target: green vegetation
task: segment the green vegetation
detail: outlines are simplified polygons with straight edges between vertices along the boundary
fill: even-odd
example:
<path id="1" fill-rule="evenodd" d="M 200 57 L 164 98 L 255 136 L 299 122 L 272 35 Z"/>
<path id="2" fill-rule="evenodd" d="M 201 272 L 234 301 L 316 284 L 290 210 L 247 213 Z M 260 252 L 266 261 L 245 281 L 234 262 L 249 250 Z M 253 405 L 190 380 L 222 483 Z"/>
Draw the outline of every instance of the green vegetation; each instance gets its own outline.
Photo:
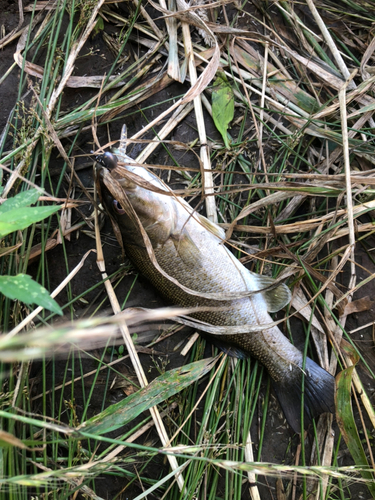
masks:
<path id="1" fill-rule="evenodd" d="M 20 16 L 20 26 L 0 40 L 0 48 L 13 51 L 7 72 L 0 76 L 1 102 L 9 105 L 10 79 L 17 75 L 18 87 L 0 138 L 0 331 L 0 421 L 0 499 L 63 498 L 147 498 L 230 500 L 245 498 L 326 499 L 375 498 L 373 443 L 375 435 L 373 337 L 361 315 L 371 311 L 374 270 L 374 74 L 373 30 L 375 7 L 367 1 L 237 2 L 211 6 L 205 13 L 189 8 L 182 0 L 154 3 L 61 0 L 48 6 L 34 4 Z M 137 125 L 136 134 L 129 138 L 140 163 L 149 163 L 181 194 L 223 226 L 232 249 L 253 271 L 286 280 L 294 295 L 281 327 L 294 342 L 305 338 L 304 352 L 334 374 L 340 372 L 336 398 L 337 418 L 324 414 L 304 438 L 293 434 L 284 421 L 265 372 L 257 361 L 215 356 L 214 366 L 204 339 L 198 338 L 181 363 L 182 369 L 171 368 L 158 351 L 159 341 L 177 334 L 179 328 L 163 322 L 178 314 L 169 308 L 147 310 L 126 309 L 138 281 L 128 263 L 113 257 L 107 264 L 97 271 L 91 240 L 81 253 L 68 241 L 83 233 L 94 236 L 91 214 L 96 205 L 93 187 L 81 170 L 93 163 L 91 152 L 107 149 L 120 138 L 111 133 L 124 123 Z M 118 298 L 125 315 L 102 317 L 97 313 L 109 305 L 106 290 L 117 313 L 112 292 L 127 288 Z M 142 363 L 148 379 L 156 379 L 146 388 L 138 369 L 136 352 L 130 337 L 142 353 Z M 101 234 L 105 253 L 114 245 L 119 256 L 122 252 L 111 232 Z M 150 413 L 152 389 L 165 427 L 153 426 L 157 416 Z M 347 328 L 347 318 L 356 313 L 359 326 Z M 164 149 L 156 163 L 151 157 L 162 141 Z M 305 333 L 296 341 L 295 324 Z M 133 368 L 124 364 L 129 349 Z M 162 19 L 166 8 L 178 13 Z M 29 303 L 46 308 L 31 311 Z M 55 288 L 57 303 L 49 296 Z M 78 320 L 83 304 L 89 306 Z M 63 324 L 56 316 L 64 312 Z"/>

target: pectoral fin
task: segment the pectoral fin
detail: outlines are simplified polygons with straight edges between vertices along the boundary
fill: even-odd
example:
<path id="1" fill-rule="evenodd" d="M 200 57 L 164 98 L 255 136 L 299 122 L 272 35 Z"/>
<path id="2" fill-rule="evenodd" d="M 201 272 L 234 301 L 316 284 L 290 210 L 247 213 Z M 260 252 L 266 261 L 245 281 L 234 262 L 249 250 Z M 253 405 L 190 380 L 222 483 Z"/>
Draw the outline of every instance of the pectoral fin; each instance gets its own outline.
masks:
<path id="1" fill-rule="evenodd" d="M 267 291 L 261 292 L 266 302 L 268 312 L 276 312 L 283 308 L 290 302 L 291 298 L 291 293 L 289 289 L 286 285 L 282 283 L 277 287 Z M 256 282 L 257 286 L 259 290 L 270 287 L 274 284 L 276 280 L 272 278 L 266 276 L 262 276 L 254 273 L 251 273 Z"/>
<path id="2" fill-rule="evenodd" d="M 187 231 L 185 229 L 182 234 L 172 235 L 171 239 L 178 254 L 183 263 L 191 269 L 195 268 L 199 264 L 200 260 L 200 251 L 198 246 L 194 242 Z"/>

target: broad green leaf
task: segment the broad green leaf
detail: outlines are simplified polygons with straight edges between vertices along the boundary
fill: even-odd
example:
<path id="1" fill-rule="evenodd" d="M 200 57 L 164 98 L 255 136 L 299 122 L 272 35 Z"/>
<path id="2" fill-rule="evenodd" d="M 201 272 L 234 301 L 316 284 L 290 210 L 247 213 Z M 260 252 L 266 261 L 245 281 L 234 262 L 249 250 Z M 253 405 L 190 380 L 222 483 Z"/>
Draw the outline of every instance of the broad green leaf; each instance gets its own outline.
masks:
<path id="1" fill-rule="evenodd" d="M 14 209 L 0 213 L 0 238 L 18 230 L 22 230 L 34 223 L 39 221 L 51 215 L 61 208 L 58 206 L 47 206 L 43 207 L 23 207 Z"/>
<path id="2" fill-rule="evenodd" d="M 337 387 L 336 398 L 336 419 L 341 432 L 347 446 L 354 460 L 356 465 L 362 468 L 361 473 L 362 477 L 367 480 L 366 484 L 373 498 L 375 498 L 375 483 L 373 474 L 371 472 L 358 432 L 352 409 L 351 398 L 351 390 L 352 374 L 354 366 L 348 368 L 340 372 L 336 378 Z M 368 468 L 369 470 L 363 469 L 363 467 Z"/>
<path id="3" fill-rule="evenodd" d="M 213 85 L 212 102 L 212 114 L 215 125 L 221 134 L 226 148 L 230 148 L 227 132 L 229 123 L 233 120 L 234 114 L 234 94 L 232 88 L 223 72 L 218 72 L 218 75 Z"/>
<path id="4" fill-rule="evenodd" d="M 23 274 L 19 274 L 15 276 L 0 276 L 0 292 L 12 300 L 16 299 L 27 304 L 36 304 L 53 312 L 62 315 L 62 311 L 56 301 L 51 297 L 46 289 L 36 282 L 28 275 Z"/>
<path id="5" fill-rule="evenodd" d="M 12 210 L 23 207 L 26 207 L 37 202 L 39 197 L 42 193 L 42 191 L 35 189 L 31 189 L 20 193 L 13 197 L 8 199 L 0 205 L 0 214 L 3 214 Z"/>
<path id="6" fill-rule="evenodd" d="M 92 434 L 102 434 L 113 431 L 126 424 L 131 421 L 144 411 L 162 402 L 190 385 L 211 370 L 217 358 L 208 358 L 181 367 L 167 372 L 154 380 L 146 387 L 129 396 L 122 401 L 111 406 L 99 414 L 93 417 L 78 427 L 77 430 Z"/>

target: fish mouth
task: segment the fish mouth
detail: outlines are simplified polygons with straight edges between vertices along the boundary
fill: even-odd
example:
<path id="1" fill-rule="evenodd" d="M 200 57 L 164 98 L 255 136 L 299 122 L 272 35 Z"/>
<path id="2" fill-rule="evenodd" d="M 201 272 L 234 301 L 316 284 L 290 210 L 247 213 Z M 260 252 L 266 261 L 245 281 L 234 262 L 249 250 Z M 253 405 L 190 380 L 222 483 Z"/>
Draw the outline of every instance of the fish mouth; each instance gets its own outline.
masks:
<path id="1" fill-rule="evenodd" d="M 106 175 L 110 173 L 108 169 L 101 164 L 97 163 L 95 167 L 96 182 L 98 187 L 100 191 L 100 197 L 102 200 L 102 202 L 107 211 L 109 211 L 113 204 L 114 198 L 111 194 L 109 190 L 106 186 L 104 180 Z"/>
<path id="2" fill-rule="evenodd" d="M 95 171 L 97 179 L 102 183 L 104 176 L 104 170 L 108 170 L 105 167 L 98 163 L 96 163 L 95 167 Z"/>
<path id="3" fill-rule="evenodd" d="M 103 183 L 100 184 L 101 190 L 101 195 L 103 204 L 109 214 L 113 212 L 113 206 L 115 199 L 107 188 Z"/>

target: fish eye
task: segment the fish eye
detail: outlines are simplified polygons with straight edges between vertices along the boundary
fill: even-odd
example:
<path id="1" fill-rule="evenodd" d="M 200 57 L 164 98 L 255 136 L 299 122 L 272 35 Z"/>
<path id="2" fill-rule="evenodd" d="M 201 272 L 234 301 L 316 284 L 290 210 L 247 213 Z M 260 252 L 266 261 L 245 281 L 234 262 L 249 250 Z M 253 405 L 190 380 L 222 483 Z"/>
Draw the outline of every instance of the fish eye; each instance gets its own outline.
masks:
<path id="1" fill-rule="evenodd" d="M 125 214 L 125 210 L 122 208 L 120 204 L 117 200 L 113 200 L 113 206 L 116 212 L 121 215 Z"/>
<path id="2" fill-rule="evenodd" d="M 117 156 L 112 153 L 108 152 L 104 152 L 106 153 L 99 155 L 95 157 L 96 162 L 107 168 L 111 170 L 117 166 L 118 159 Z"/>

